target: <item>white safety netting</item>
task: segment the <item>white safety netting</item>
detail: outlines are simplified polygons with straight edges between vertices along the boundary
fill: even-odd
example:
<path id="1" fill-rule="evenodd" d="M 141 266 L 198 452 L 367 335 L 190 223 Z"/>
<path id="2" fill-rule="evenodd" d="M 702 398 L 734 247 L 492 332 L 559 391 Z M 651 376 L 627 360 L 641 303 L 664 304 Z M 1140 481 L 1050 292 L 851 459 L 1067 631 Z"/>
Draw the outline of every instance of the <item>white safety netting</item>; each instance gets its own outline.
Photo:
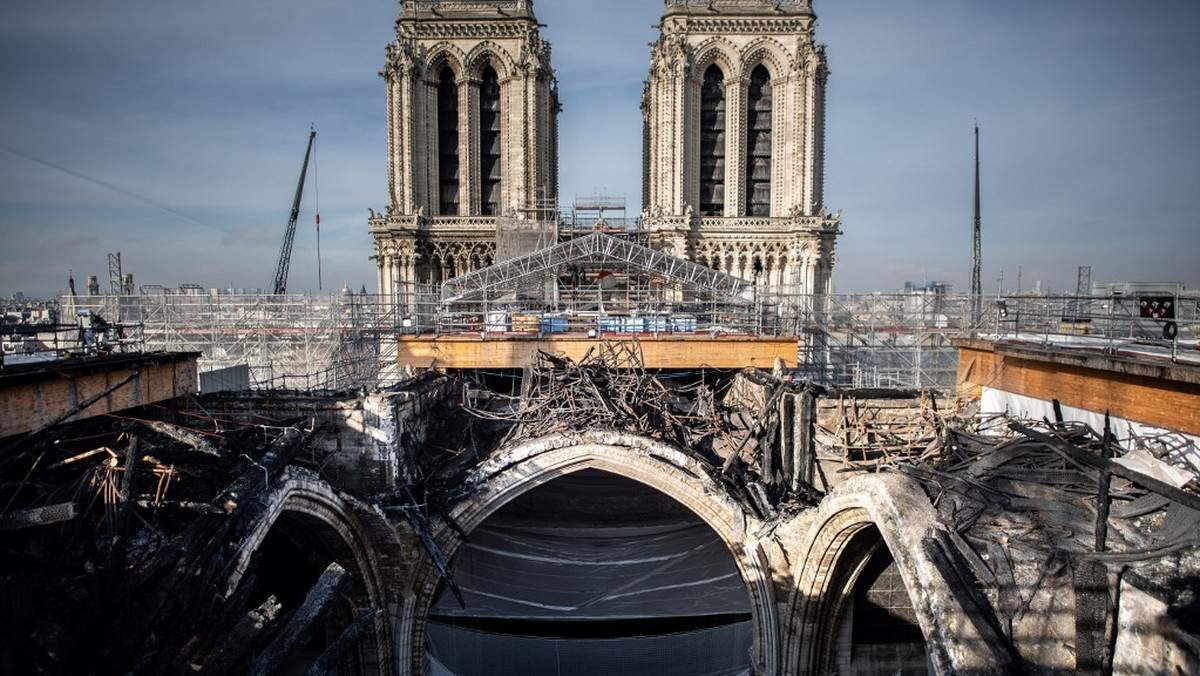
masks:
<path id="1" fill-rule="evenodd" d="M 749 653 L 753 631 L 749 621 L 693 631 L 653 636 L 610 639 L 562 639 L 505 635 L 472 630 L 431 622 L 427 625 L 429 676 L 460 676 L 482 674 L 493 676 L 513 676 L 586 674 L 590 676 L 626 676 L 632 674 L 652 674 L 656 676 L 748 676 L 752 673 Z"/>
<path id="2" fill-rule="evenodd" d="M 707 525 L 697 520 L 683 523 L 600 528 L 510 528 L 485 525 L 473 531 L 458 552 L 453 573 L 467 604 L 462 609 L 452 595 L 443 590 L 433 609 L 432 615 L 547 620 L 608 620 L 626 618 L 687 617 L 749 613 L 749 599 L 730 552 Z"/>

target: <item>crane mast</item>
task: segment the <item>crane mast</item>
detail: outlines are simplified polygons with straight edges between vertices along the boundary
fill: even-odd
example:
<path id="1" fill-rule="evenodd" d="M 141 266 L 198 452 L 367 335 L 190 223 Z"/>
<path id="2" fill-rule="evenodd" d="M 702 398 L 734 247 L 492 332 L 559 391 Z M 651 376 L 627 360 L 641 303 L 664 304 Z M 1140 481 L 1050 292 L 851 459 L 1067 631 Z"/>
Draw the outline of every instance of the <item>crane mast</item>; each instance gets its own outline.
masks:
<path id="1" fill-rule="evenodd" d="M 310 136 L 291 211 L 280 252 L 274 275 L 273 294 L 286 294 L 286 289 L 290 260 L 306 175 L 316 133 L 315 130 L 310 130 Z"/>

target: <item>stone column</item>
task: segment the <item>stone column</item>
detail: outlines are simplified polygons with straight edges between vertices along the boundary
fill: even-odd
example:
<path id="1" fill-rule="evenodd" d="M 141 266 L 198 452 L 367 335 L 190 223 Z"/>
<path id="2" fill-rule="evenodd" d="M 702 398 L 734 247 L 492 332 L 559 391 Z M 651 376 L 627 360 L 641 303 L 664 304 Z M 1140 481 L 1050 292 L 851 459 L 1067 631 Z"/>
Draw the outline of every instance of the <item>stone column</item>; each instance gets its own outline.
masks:
<path id="1" fill-rule="evenodd" d="M 731 73 L 725 79 L 726 133 L 725 180 L 725 195 L 724 216 L 731 217 L 746 215 L 745 187 L 746 183 L 746 151 L 748 80 L 744 75 Z"/>
<path id="2" fill-rule="evenodd" d="M 382 253 L 377 247 L 377 253 L 375 256 L 375 260 L 377 268 L 377 293 L 381 298 L 385 295 L 384 276 L 385 259 Z"/>
<path id="3" fill-rule="evenodd" d="M 476 72 L 469 77 L 465 76 L 458 79 L 459 94 L 460 154 L 459 176 L 460 184 L 460 215 L 478 215 L 481 211 L 481 180 L 479 162 L 480 137 L 479 102 L 479 92 L 481 81 Z"/>

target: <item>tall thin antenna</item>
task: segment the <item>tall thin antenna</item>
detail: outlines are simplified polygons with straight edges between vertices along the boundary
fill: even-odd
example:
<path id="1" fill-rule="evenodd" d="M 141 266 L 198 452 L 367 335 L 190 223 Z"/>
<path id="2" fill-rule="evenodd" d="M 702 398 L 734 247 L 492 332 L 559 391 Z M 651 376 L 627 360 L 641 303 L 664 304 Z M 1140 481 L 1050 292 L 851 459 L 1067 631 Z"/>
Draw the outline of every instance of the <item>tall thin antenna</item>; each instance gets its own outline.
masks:
<path id="1" fill-rule="evenodd" d="M 981 224 L 980 179 L 979 134 L 979 127 L 976 120 L 974 127 L 975 145 L 974 158 L 975 162 L 973 240 L 973 248 L 971 278 L 971 291 L 972 316 L 975 326 L 979 326 L 982 310 L 981 257 Z"/>
<path id="2" fill-rule="evenodd" d="M 318 177 L 316 155 L 316 148 L 314 143 L 313 156 L 313 175 L 314 206 L 316 239 L 317 267 L 318 275 L 318 290 L 323 291 L 321 263 L 320 234 L 319 192 L 318 183 Z"/>

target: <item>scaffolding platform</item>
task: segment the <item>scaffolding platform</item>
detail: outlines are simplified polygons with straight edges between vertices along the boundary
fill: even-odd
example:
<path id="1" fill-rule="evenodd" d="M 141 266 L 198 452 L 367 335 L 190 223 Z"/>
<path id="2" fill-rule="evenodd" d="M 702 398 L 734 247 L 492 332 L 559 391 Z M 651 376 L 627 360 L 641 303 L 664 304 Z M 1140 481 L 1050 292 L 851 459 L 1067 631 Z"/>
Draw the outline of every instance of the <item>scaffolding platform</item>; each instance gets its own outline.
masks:
<path id="1" fill-rule="evenodd" d="M 728 369 L 758 368 L 771 371 L 778 363 L 788 370 L 797 366 L 798 342 L 796 338 L 737 335 L 677 335 L 643 336 L 601 335 L 594 337 L 583 335 L 528 336 L 509 335 L 401 336 L 396 343 L 396 357 L 399 364 L 421 369 L 450 370 L 493 369 L 519 369 L 535 362 L 539 351 L 563 356 L 578 362 L 604 342 L 636 342 L 644 368 L 673 370 Z"/>

